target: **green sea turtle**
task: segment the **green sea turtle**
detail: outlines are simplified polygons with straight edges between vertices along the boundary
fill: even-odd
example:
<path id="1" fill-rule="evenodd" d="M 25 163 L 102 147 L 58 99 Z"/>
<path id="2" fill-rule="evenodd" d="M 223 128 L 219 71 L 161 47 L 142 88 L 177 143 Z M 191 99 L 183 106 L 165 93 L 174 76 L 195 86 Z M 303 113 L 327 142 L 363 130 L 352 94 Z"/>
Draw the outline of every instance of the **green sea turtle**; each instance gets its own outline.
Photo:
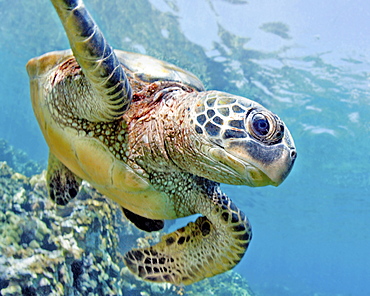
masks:
<path id="1" fill-rule="evenodd" d="M 145 280 L 186 285 L 231 269 L 242 259 L 251 239 L 251 227 L 246 217 L 220 189 L 219 183 L 254 186 L 279 185 L 290 172 L 296 156 L 296 150 L 290 134 L 284 123 L 274 114 L 255 102 L 245 98 L 217 91 L 205 91 L 202 84 L 194 75 L 168 63 L 147 56 L 112 49 L 89 14 L 81 0 L 51 0 L 65 28 L 72 50 L 52 52 L 30 60 L 26 66 L 30 79 L 33 109 L 50 150 L 47 179 L 50 197 L 59 205 L 63 205 L 76 196 L 83 178 L 103 194 L 120 204 L 126 216 L 138 227 L 147 231 L 163 229 L 163 219 L 173 219 L 199 213 L 201 217 L 172 233 L 165 235 L 158 244 L 144 249 L 133 249 L 123 256 L 125 263 L 132 272 Z"/>

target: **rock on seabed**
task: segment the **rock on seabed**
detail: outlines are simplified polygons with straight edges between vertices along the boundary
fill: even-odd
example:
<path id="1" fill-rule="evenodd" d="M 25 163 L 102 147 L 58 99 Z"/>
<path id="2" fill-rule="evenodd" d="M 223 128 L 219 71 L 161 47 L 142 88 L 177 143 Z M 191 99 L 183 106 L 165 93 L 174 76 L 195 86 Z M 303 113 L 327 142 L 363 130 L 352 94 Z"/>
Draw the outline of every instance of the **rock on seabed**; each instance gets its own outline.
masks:
<path id="1" fill-rule="evenodd" d="M 124 218 L 118 205 L 100 194 L 84 182 L 77 198 L 64 207 L 56 206 L 47 196 L 45 173 L 28 178 L 13 171 L 4 161 L 0 164 L 0 296 L 8 296 L 23 295 L 27 296 L 52 295 L 133 295 L 227 295 L 248 296 L 253 295 L 245 280 L 239 275 L 232 271 L 187 287 L 178 287 L 168 284 L 154 284 L 137 280 L 125 267 L 122 260 L 122 254 L 131 248 L 143 243 L 152 243 L 158 241 L 158 235 L 148 234 L 138 230 Z"/>

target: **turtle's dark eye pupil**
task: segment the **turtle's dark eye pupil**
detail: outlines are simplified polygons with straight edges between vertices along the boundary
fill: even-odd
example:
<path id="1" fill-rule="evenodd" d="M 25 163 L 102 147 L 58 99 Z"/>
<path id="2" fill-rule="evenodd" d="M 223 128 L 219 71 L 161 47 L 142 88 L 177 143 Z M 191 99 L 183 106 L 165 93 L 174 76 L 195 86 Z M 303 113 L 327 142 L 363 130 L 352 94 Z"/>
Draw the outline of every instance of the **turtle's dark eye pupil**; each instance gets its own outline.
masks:
<path id="1" fill-rule="evenodd" d="M 257 114 L 253 116 L 252 121 L 252 125 L 255 133 L 260 136 L 264 136 L 268 134 L 270 126 L 269 127 L 269 123 L 267 119 L 264 115 L 260 114 Z"/>

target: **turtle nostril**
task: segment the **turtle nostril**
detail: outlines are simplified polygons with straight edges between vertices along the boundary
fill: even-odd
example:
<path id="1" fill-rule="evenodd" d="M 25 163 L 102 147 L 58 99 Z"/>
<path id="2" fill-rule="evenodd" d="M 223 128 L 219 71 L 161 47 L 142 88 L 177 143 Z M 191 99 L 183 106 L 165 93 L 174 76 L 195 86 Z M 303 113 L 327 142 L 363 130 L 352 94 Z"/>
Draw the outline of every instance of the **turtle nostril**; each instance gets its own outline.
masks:
<path id="1" fill-rule="evenodd" d="M 291 158 L 294 159 L 297 157 L 297 153 L 296 150 L 292 150 L 290 154 Z"/>

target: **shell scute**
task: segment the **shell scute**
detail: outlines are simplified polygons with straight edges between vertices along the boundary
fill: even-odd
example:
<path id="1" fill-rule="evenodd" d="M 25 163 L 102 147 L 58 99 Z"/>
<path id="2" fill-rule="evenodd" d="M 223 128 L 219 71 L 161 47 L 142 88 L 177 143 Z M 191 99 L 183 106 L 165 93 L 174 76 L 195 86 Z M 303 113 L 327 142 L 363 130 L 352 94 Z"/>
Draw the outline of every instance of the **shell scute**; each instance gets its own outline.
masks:
<path id="1" fill-rule="evenodd" d="M 115 53 L 122 64 L 134 74 L 135 78 L 146 82 L 165 81 L 170 81 L 181 82 L 199 91 L 205 90 L 201 81 L 193 74 L 174 65 L 143 54 L 128 52 L 120 50 L 115 50 Z"/>

